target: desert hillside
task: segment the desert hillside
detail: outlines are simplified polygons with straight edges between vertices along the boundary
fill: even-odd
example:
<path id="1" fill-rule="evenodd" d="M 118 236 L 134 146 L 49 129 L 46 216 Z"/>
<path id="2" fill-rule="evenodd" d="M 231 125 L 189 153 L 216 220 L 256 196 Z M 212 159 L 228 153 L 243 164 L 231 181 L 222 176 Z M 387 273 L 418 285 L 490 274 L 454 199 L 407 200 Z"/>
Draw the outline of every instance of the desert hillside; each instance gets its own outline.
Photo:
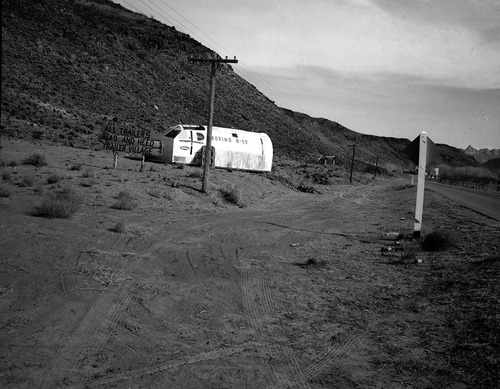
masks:
<path id="1" fill-rule="evenodd" d="M 61 0 L 29 1 L 4 1 L 2 3 L 2 135 L 7 137 L 44 140 L 76 147 L 95 146 L 104 120 L 109 117 L 117 117 L 139 127 L 156 130 L 178 123 L 207 123 L 209 76 L 209 67 L 189 62 L 190 57 L 209 57 L 211 51 L 189 36 L 146 16 L 131 12 L 107 0 L 77 1 Z M 411 166 L 411 162 L 401 153 L 410 140 L 365 135 L 351 130 L 336 122 L 282 109 L 234 72 L 231 66 L 224 65 L 218 70 L 214 125 L 268 133 L 272 139 L 277 157 L 287 156 L 299 161 L 307 161 L 320 155 L 336 155 L 341 163 L 350 160 L 353 142 L 357 142 L 356 157 L 356 168 L 363 169 L 366 162 L 373 163 L 378 156 L 381 163 L 397 164 L 403 168 Z M 436 162 L 458 166 L 479 164 L 461 150 L 441 144 L 441 155 Z"/>

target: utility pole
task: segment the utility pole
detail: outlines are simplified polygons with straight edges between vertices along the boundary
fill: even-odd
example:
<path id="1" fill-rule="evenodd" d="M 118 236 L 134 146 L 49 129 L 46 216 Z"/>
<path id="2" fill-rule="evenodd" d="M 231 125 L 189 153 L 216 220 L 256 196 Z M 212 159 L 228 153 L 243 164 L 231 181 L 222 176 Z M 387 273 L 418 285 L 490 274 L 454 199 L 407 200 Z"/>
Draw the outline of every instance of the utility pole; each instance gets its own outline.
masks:
<path id="1" fill-rule="evenodd" d="M 377 173 L 378 165 L 378 161 L 379 157 L 377 155 L 376 159 L 374 173 L 373 179 L 375 179 Z"/>
<path id="2" fill-rule="evenodd" d="M 353 169 L 354 165 L 355 153 L 356 145 L 355 143 L 351 146 L 353 146 L 353 151 L 351 164 L 350 173 L 350 183 L 352 183 Z"/>
<path id="3" fill-rule="evenodd" d="M 239 63 L 235 56 L 234 59 L 229 59 L 226 57 L 225 59 L 217 58 L 217 54 L 213 51 L 213 58 L 191 58 L 190 61 L 193 62 L 211 62 L 211 73 L 210 94 L 209 113 L 209 117 L 207 129 L 207 138 L 205 152 L 205 161 L 203 178 L 202 185 L 202 192 L 207 194 L 208 186 L 208 181 L 209 171 L 211 160 L 211 152 L 212 130 L 213 114 L 214 110 L 215 90 L 216 72 L 218 63 Z"/>

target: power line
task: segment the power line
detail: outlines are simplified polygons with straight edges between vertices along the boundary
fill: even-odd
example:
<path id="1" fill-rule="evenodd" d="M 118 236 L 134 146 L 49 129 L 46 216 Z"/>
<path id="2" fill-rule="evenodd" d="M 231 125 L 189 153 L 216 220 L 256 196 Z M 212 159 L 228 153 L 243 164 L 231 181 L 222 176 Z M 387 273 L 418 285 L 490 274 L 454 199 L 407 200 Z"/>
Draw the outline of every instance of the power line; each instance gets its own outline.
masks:
<path id="1" fill-rule="evenodd" d="M 192 26 L 203 35 L 213 42 L 213 44 L 208 43 L 205 39 L 163 9 L 152 3 L 156 10 L 152 9 L 148 4 L 141 0 L 137 0 L 146 8 L 153 12 L 153 14 L 157 13 L 169 23 L 176 24 L 195 37 L 202 43 L 212 50 L 214 45 L 230 56 L 235 57 L 235 55 L 225 48 L 172 7 L 161 0 L 162 4 L 170 9 L 186 22 Z M 259 85 L 259 88 L 264 90 L 274 99 L 280 102 L 281 105 L 288 106 L 295 110 L 305 112 L 304 108 L 289 99 L 266 80 L 258 75 L 247 67 L 240 65 L 238 67 L 241 74 L 243 74 L 248 81 Z M 126 0 L 120 0 L 139 13 L 143 13 Z"/>

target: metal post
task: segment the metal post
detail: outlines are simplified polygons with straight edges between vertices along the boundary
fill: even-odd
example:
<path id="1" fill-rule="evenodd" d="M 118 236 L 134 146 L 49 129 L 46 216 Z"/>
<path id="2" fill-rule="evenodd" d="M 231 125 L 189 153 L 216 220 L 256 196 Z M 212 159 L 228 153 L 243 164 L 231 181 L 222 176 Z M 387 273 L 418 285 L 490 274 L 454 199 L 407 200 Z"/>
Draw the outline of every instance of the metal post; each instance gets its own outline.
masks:
<path id="1" fill-rule="evenodd" d="M 425 176 L 426 165 L 427 155 L 427 133 L 425 132 L 420 133 L 419 150 L 418 179 L 417 182 L 417 192 L 416 203 L 415 220 L 413 236 L 415 238 L 420 238 L 421 232 L 423 209 L 424 196 Z"/>

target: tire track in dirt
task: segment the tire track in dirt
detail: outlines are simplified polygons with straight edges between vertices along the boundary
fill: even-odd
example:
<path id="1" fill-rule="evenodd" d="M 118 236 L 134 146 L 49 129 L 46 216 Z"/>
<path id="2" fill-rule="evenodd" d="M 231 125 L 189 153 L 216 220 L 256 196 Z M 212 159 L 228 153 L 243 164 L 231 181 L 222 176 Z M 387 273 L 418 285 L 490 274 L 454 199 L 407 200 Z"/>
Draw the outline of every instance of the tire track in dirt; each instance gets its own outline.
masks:
<path id="1" fill-rule="evenodd" d="M 114 300 L 112 287 L 99 295 L 95 301 L 87 303 L 85 311 L 72 325 L 63 346 L 59 349 L 57 358 L 52 363 L 52 367 L 42 380 L 41 388 L 49 388 L 63 380 L 72 379 L 77 373 L 87 379 L 86 374 L 90 371 L 90 367 L 82 365 L 83 361 L 80 357 L 84 354 L 86 349 L 93 350 L 97 353 L 101 352 L 111 333 L 116 326 L 122 314 L 132 299 L 132 284 L 128 283 L 123 287 L 115 291 L 119 295 Z M 123 250 L 132 239 L 127 236 L 121 236 L 113 241 L 107 239 L 104 245 L 114 250 Z M 63 289 L 67 292 L 77 288 L 76 278 L 62 277 Z M 141 266 L 143 261 L 137 261 L 132 271 L 140 267 L 143 271 L 151 267 L 156 267 L 155 261 L 147 261 L 147 266 Z M 74 253 L 78 248 L 70 252 Z"/>
<path id="2" fill-rule="evenodd" d="M 276 340 L 280 338 L 279 334 L 275 331 L 272 325 L 268 325 L 272 320 L 277 311 L 270 292 L 270 287 L 266 267 L 256 267 L 250 268 L 245 266 L 241 268 L 241 284 L 243 305 L 247 319 L 255 331 L 258 338 L 262 344 L 263 352 L 270 357 L 270 362 L 274 360 L 279 363 L 284 363 L 286 372 L 278 371 L 272 368 L 271 363 L 267 364 L 270 385 L 294 386 L 300 388 L 311 388 L 301 371 L 300 366 L 295 357 L 293 350 L 286 344 L 284 338 L 279 344 Z M 288 231 L 284 233 L 279 231 L 274 233 L 268 233 L 265 239 L 259 239 L 260 245 L 248 245 L 253 248 L 245 251 L 241 256 L 247 259 L 261 260 L 265 263 L 270 262 L 269 254 L 278 243 L 286 240 L 292 232 Z M 258 247 L 260 252 L 256 253 L 254 247 Z M 290 376 L 294 376 L 294 382 L 290 381 Z"/>
<path id="3" fill-rule="evenodd" d="M 252 293 L 254 289 L 251 284 L 252 276 L 251 278 L 251 269 L 241 269 L 242 278 L 241 276 L 242 301 L 245 315 L 250 325 L 256 333 L 256 336 L 260 345 L 259 349 L 261 354 L 264 354 L 268 356 L 270 360 L 277 359 L 278 351 L 274 348 L 273 340 L 266 336 L 263 325 L 260 323 L 261 315 L 259 308 L 256 302 L 256 298 Z M 266 363 L 265 368 L 268 381 L 273 383 L 279 381 L 279 377 L 275 371 L 270 365 L 269 363 Z"/>
<path id="4" fill-rule="evenodd" d="M 187 356 L 182 359 L 172 360 L 166 363 L 157 366 L 139 369 L 133 371 L 128 373 L 124 373 L 115 376 L 93 381 L 93 385 L 98 386 L 113 384 L 124 381 L 129 381 L 143 376 L 166 372 L 166 371 L 184 366 L 218 359 L 234 355 L 257 348 L 261 344 L 253 342 L 250 342 L 245 344 L 201 353 Z"/>
<path id="5" fill-rule="evenodd" d="M 351 348 L 355 343 L 356 338 L 351 336 L 333 347 L 330 347 L 323 357 L 322 357 L 302 370 L 291 347 L 285 344 L 274 344 L 269 351 L 274 352 L 276 356 L 287 361 L 287 365 L 290 372 L 287 377 L 282 377 L 272 381 L 269 387 L 279 389 L 277 388 L 303 387 L 310 388 L 309 381 L 313 379 L 335 364 L 336 360 Z M 246 272 L 242 286 L 245 298 L 244 302 L 250 316 L 254 316 L 251 320 L 253 326 L 257 327 L 259 333 L 267 332 L 270 336 L 271 340 L 279 339 L 279 335 L 271 324 L 262 328 L 258 328 L 266 323 L 261 320 L 256 320 L 257 316 L 261 314 L 270 316 L 277 311 L 270 292 L 269 280 L 262 268 L 258 268 L 251 271 L 248 269 L 244 269 Z M 293 226 L 289 227 L 282 225 L 293 231 L 284 234 L 274 241 L 268 239 L 264 246 L 260 246 L 268 251 L 278 243 L 286 245 L 291 242 L 296 240 L 297 236 L 296 230 Z M 301 224 L 312 222 L 309 217 L 305 220 L 301 220 Z M 253 296 L 247 290 L 252 289 L 257 295 Z M 315 219 L 312 223 L 315 226 L 319 222 Z M 314 233 L 314 231 L 303 230 L 303 232 L 309 232 Z M 259 304 L 254 304 L 255 300 Z M 272 376 L 275 378 L 276 374 Z"/>
<path id="6" fill-rule="evenodd" d="M 52 388 L 61 384 L 64 380 L 68 379 L 68 373 L 74 373 L 74 367 L 77 362 L 79 357 L 85 346 L 87 336 L 91 336 L 91 334 L 95 334 L 102 319 L 106 314 L 108 307 L 111 303 L 112 295 L 109 293 L 103 293 L 93 302 L 89 302 L 84 313 L 74 322 L 67 335 L 60 340 L 61 345 L 56 353 L 57 357 L 52 361 L 52 365 L 41 379 L 40 388 Z"/>
<path id="7" fill-rule="evenodd" d="M 112 301 L 107 304 L 108 310 L 102 319 L 102 321 L 95 324 L 95 335 L 87 344 L 80 348 L 79 356 L 84 354 L 86 350 L 90 350 L 95 354 L 99 354 L 103 351 L 105 346 L 109 339 L 113 338 L 110 334 L 115 328 L 123 312 L 129 304 L 132 298 L 131 288 L 123 288 L 120 293 L 116 301 Z M 75 358 L 71 367 L 67 370 L 72 376 L 81 375 L 83 379 L 78 383 L 76 387 L 80 387 L 84 386 L 84 380 L 88 378 L 93 367 L 88 364 L 84 365 L 85 358 Z M 119 347 L 113 351 L 120 351 L 125 352 L 125 355 L 130 355 L 130 349 L 135 351 L 133 348 L 128 346 L 129 347 Z M 114 344 L 121 345 L 116 339 Z M 103 309 L 106 309 L 106 305 L 103 305 Z"/>
<path id="8" fill-rule="evenodd" d="M 147 313 L 161 323 L 170 326 L 176 326 L 185 320 L 202 302 L 206 295 L 198 294 L 178 302 L 174 307 L 167 318 L 164 315 L 160 316 L 156 314 L 150 309 L 143 305 Z M 224 349 L 214 350 L 210 352 L 190 357 L 188 361 L 171 361 L 156 368 L 145 371 L 141 369 L 134 370 L 126 375 L 115 380 L 132 380 L 140 377 L 144 375 L 161 373 L 168 368 L 188 364 L 192 364 L 198 361 L 220 358 L 226 355 L 231 355 L 244 350 L 236 348 L 229 353 Z M 182 258 L 178 260 L 179 268 L 187 281 L 201 281 L 203 285 L 203 273 L 199 271 L 193 262 L 192 257 L 188 249 L 184 256 L 181 252 L 176 254 Z M 158 259 L 162 258 L 167 251 L 171 254 L 171 249 L 165 245 L 150 253 Z M 161 341 L 162 337 L 161 332 L 155 336 L 148 338 L 148 342 L 154 344 Z"/>
<path id="9" fill-rule="evenodd" d="M 133 297 L 131 284 L 129 288 L 122 289 L 116 305 L 117 309 L 112 310 L 112 314 L 105 321 L 103 327 L 97 337 L 92 347 L 96 354 L 113 352 L 126 360 L 137 360 L 142 361 L 147 360 L 148 356 L 137 350 L 133 346 L 124 344 L 110 334 L 116 327 L 119 324 L 122 314 L 129 304 Z M 139 258 L 147 258 L 147 261 L 138 260 L 130 268 L 130 272 L 135 275 L 139 279 L 143 275 L 153 274 L 154 271 L 158 269 L 167 251 L 171 252 L 163 240 L 163 245 L 157 244 L 153 245 L 149 241 L 146 255 L 142 254 Z M 173 310 L 180 314 L 172 319 L 175 322 L 180 322 L 191 312 L 194 307 L 186 311 L 181 309 Z M 78 370 L 88 379 L 92 370 L 91 366 L 82 367 L 80 362 L 73 370 Z M 121 239 L 110 247 L 117 249 L 125 249 L 132 239 Z M 154 344 L 161 340 L 159 335 L 147 340 Z M 151 316 L 156 317 L 151 310 L 145 309 Z M 136 281 L 135 286 L 138 288 L 145 286 L 140 284 Z M 160 273 L 156 278 L 155 283 L 163 276 Z M 164 322 L 164 318 L 160 318 L 156 315 L 157 318 Z M 141 252 L 140 245 L 136 251 Z M 181 301 L 178 305 L 183 305 Z"/>
<path id="10" fill-rule="evenodd" d="M 245 268 L 242 287 L 244 291 L 244 304 L 252 324 L 267 349 L 270 356 L 278 361 L 284 361 L 288 370 L 287 375 L 272 373 L 273 379 L 270 387 L 288 387 L 293 384 L 294 387 L 303 388 L 310 388 L 310 387 L 291 348 L 285 344 L 286 340 L 284 339 L 279 343 L 275 341 L 281 337 L 274 329 L 272 325 L 266 325 L 264 317 L 268 317 L 267 322 L 271 321 L 276 309 L 269 292 L 269 285 L 264 272 L 260 269 L 256 269 L 252 272 Z M 289 379 L 292 375 L 293 380 Z"/>
<path id="11" fill-rule="evenodd" d="M 344 200 L 352 202 L 359 205 L 363 205 L 372 202 L 372 200 L 370 197 L 374 189 L 373 187 L 347 187 L 340 191 L 338 197 Z"/>
<path id="12" fill-rule="evenodd" d="M 305 377 L 309 380 L 316 378 L 326 370 L 330 367 L 335 364 L 336 360 L 354 346 L 357 338 L 353 334 L 337 345 L 329 348 L 327 353 L 316 361 L 316 362 L 308 366 L 303 372 Z"/>
<path id="13" fill-rule="evenodd" d="M 93 350 L 100 352 L 104 343 L 108 340 L 111 332 L 116 324 L 122 313 L 129 303 L 132 297 L 130 286 L 122 289 L 119 295 L 114 300 L 114 293 L 110 292 L 101 293 L 97 299 L 87 307 L 86 311 L 78 320 L 74 322 L 65 341 L 63 346 L 58 350 L 58 356 L 54 362 L 52 367 L 42 383 L 41 388 L 47 387 L 50 388 L 53 384 L 66 379 L 71 379 L 78 373 L 83 373 L 84 377 L 86 372 L 90 370 L 82 365 L 83 360 L 80 356 L 84 355 L 86 349 Z"/>

